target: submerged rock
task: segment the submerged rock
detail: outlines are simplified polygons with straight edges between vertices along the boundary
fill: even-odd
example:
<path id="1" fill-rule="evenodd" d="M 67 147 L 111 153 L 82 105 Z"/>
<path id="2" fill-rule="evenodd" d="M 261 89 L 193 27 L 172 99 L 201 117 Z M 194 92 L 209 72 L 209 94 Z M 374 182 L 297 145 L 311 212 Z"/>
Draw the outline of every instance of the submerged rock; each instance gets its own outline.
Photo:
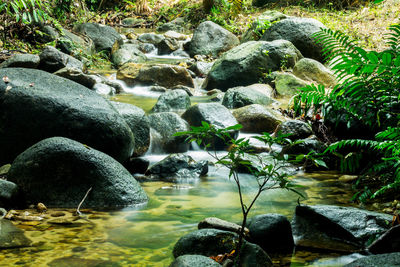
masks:
<path id="1" fill-rule="evenodd" d="M 42 202 L 51 207 L 76 207 L 84 197 L 89 188 L 92 188 L 82 207 L 99 208 L 113 208 L 129 206 L 147 202 L 147 196 L 140 185 L 122 165 L 109 156 L 101 152 L 73 140 L 61 137 L 52 137 L 44 140 L 30 147 L 16 158 L 8 174 L 8 179 L 18 185 L 26 200 L 30 203 Z"/>
<path id="2" fill-rule="evenodd" d="M 53 260 L 49 263 L 48 264 L 49 267 L 71 267 L 75 266 L 84 267 L 118 267 L 122 266 L 120 264 L 115 262 L 97 259 L 88 259 L 80 258 L 76 256 L 70 256 L 68 257 L 58 258 Z"/>
<path id="3" fill-rule="evenodd" d="M 27 247 L 31 245 L 32 241 L 27 238 L 24 234 L 23 231 L 14 226 L 12 222 L 9 221 L 4 219 L 0 219 L 0 249 L 5 249 L 16 248 Z"/>
<path id="4" fill-rule="evenodd" d="M 200 267 L 216 267 L 221 266 L 220 264 L 208 257 L 200 255 L 183 255 L 178 257 L 171 263 L 169 267 L 192 267 L 196 266 Z"/>

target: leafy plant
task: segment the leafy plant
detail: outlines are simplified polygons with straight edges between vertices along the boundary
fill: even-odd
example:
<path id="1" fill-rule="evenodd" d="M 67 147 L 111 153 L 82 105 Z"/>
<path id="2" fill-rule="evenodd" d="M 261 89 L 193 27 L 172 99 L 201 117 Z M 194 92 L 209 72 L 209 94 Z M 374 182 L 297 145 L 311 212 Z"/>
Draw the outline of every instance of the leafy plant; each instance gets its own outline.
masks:
<path id="1" fill-rule="evenodd" d="M 40 0 L 12 0 L 12 1 L 4 3 L 0 7 L 0 11 L 5 10 L 7 14 L 14 18 L 16 22 L 21 22 L 25 24 L 31 24 L 35 23 L 44 22 L 48 17 L 47 13 L 48 11 L 48 7 L 46 3 L 44 3 Z"/>
<path id="2" fill-rule="evenodd" d="M 188 141 L 195 141 L 198 145 L 203 145 L 209 154 L 216 160 L 216 164 L 219 164 L 229 169 L 229 178 L 235 182 L 237 187 L 242 213 L 242 226 L 239 235 L 239 240 L 236 246 L 236 259 L 239 260 L 240 256 L 240 252 L 243 244 L 244 232 L 248 216 L 250 211 L 261 194 L 266 191 L 276 189 L 287 189 L 301 195 L 296 189 L 297 185 L 293 184 L 288 178 L 288 174 L 283 170 L 287 165 L 287 155 L 272 154 L 272 161 L 267 162 L 262 158 L 256 154 L 251 153 L 250 144 L 249 139 L 242 138 L 235 140 L 232 136 L 232 131 L 238 131 L 242 126 L 238 124 L 234 126 L 220 129 L 203 121 L 202 126 L 196 127 L 191 126 L 192 131 L 182 132 L 175 135 L 188 135 Z M 255 177 L 258 185 L 257 191 L 249 203 L 245 203 L 239 171 L 245 169 Z M 226 145 L 230 145 L 230 148 L 226 155 L 217 154 L 213 146 L 214 142 L 210 142 L 210 140 L 221 139 Z M 275 138 L 268 134 L 264 138 L 260 137 L 256 138 L 264 142 L 271 146 L 276 142 L 283 143 L 287 138 L 284 136 Z M 255 159 L 250 161 L 249 157 Z"/>

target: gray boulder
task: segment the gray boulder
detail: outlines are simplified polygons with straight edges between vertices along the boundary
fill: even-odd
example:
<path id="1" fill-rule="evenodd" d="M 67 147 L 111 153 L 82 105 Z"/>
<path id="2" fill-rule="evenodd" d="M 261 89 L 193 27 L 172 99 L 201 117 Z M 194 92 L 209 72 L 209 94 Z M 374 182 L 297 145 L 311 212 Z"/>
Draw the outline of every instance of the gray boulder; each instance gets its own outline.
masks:
<path id="1" fill-rule="evenodd" d="M 223 99 L 222 104 L 223 105 L 230 109 L 243 107 L 249 105 L 256 104 L 265 105 L 269 105 L 275 102 L 271 97 L 268 91 L 264 91 L 257 90 L 252 87 L 248 86 L 249 87 L 237 87 L 229 89 L 226 92 Z"/>
<path id="2" fill-rule="evenodd" d="M 89 188 L 92 188 L 82 207 L 99 208 L 113 208 L 129 206 L 146 202 L 148 198 L 140 185 L 122 165 L 109 156 L 101 152 L 73 140 L 61 137 L 54 137 L 43 140 L 29 148 L 16 158 L 8 174 L 8 179 L 18 185 L 26 200 L 31 204 L 40 202 L 45 203 L 49 207 L 76 207 L 85 195 Z"/>
<path id="3" fill-rule="evenodd" d="M 74 27 L 74 31 L 81 33 L 89 37 L 93 41 L 95 48 L 96 52 L 105 51 L 110 52 L 113 46 L 116 41 L 121 41 L 122 39 L 121 37 L 115 29 L 109 26 L 104 25 L 95 23 L 82 23 L 84 24 L 79 24 Z"/>
<path id="4" fill-rule="evenodd" d="M 265 31 L 261 39 L 265 41 L 282 40 L 287 40 L 291 42 L 301 52 L 304 57 L 312 58 L 319 61 L 323 61 L 324 57 L 322 51 L 322 45 L 316 43 L 312 35 L 317 32 L 322 28 L 326 28 L 322 23 L 314 19 L 308 18 L 288 18 L 275 23 Z"/>
<path id="5" fill-rule="evenodd" d="M 150 144 L 150 123 L 148 118 L 143 109 L 130 104 L 115 102 L 111 102 L 114 107 L 123 118 L 128 125 L 132 132 L 134 137 L 135 142 L 133 156 L 140 156 L 146 153 L 149 148 Z"/>
<path id="6" fill-rule="evenodd" d="M 5 208 L 14 207 L 20 203 L 17 203 L 18 199 L 18 187 L 16 184 L 9 181 L 4 180 L 0 179 L 0 207 Z"/>
<path id="7" fill-rule="evenodd" d="M 191 105 L 190 97 L 186 91 L 180 89 L 176 89 L 176 90 L 169 91 L 161 95 L 160 96 L 157 101 L 155 105 L 152 109 L 153 112 L 169 112 L 167 111 L 175 112 L 184 111 L 188 109 Z"/>
<path id="8" fill-rule="evenodd" d="M 391 253 L 376 255 L 372 255 L 362 258 L 356 260 L 350 263 L 345 265 L 344 267 L 379 267 L 399 267 L 400 265 L 400 252 L 394 252 L 396 253 Z"/>
<path id="9" fill-rule="evenodd" d="M 254 104 L 246 106 L 233 110 L 232 114 L 243 127 L 241 130 L 244 132 L 259 133 L 267 132 L 272 133 L 276 128 L 282 121 L 273 111 L 264 106 L 257 104 Z"/>
<path id="10" fill-rule="evenodd" d="M 111 54 L 111 59 L 112 63 L 118 67 L 119 67 L 126 63 L 130 62 L 135 63 L 142 63 L 146 61 L 146 57 L 144 53 L 139 49 L 138 45 L 134 44 L 127 43 L 120 46 L 116 51 L 112 51 Z"/>
<path id="11" fill-rule="evenodd" d="M 95 51 L 95 46 L 93 41 L 88 37 L 82 34 L 80 35 L 71 32 L 64 28 L 62 28 L 62 32 L 60 38 L 59 36 L 58 41 L 56 47 L 62 51 L 63 52 L 70 55 L 71 54 L 77 50 L 82 50 L 85 54 L 89 55 L 91 55 L 96 52 Z"/>
<path id="12" fill-rule="evenodd" d="M 69 67 L 65 67 L 53 73 L 55 75 L 71 80 L 80 84 L 90 89 L 92 89 L 95 84 L 96 84 L 96 80 L 93 76 L 85 74 L 79 69 Z"/>
<path id="13" fill-rule="evenodd" d="M 173 136 L 175 133 L 190 130 L 188 123 L 175 113 L 171 112 L 161 112 L 149 115 L 150 125 L 156 132 L 152 136 L 154 140 L 154 143 L 158 143 L 158 146 L 165 152 L 171 153 L 175 153 L 186 152 L 189 148 L 189 144 L 185 141 L 186 137 L 184 136 Z"/>
<path id="14" fill-rule="evenodd" d="M 217 57 L 221 53 L 227 51 L 235 46 L 239 44 L 239 39 L 232 33 L 215 23 L 210 21 L 207 21 L 200 24 L 195 30 L 193 34 L 193 37 L 189 44 L 188 51 L 190 56 L 199 55 L 211 55 Z"/>
<path id="15" fill-rule="evenodd" d="M 296 207 L 295 215 L 292 222 L 292 226 L 293 234 L 296 246 L 308 247 L 322 249 L 338 251 L 357 251 L 363 249 L 368 240 L 388 230 L 392 216 L 385 214 L 368 211 L 350 207 L 343 207 L 324 205 L 320 205 L 310 206 L 302 205 Z"/>
<path id="16" fill-rule="evenodd" d="M 263 79 L 266 73 L 277 70 L 281 67 L 281 63 L 285 61 L 287 67 L 293 67 L 297 61 L 302 58 L 300 51 L 294 45 L 288 41 L 282 40 L 277 40 L 272 42 L 258 41 L 252 41 L 244 43 L 230 50 L 222 55 L 213 65 L 203 85 L 205 89 L 210 90 L 216 88 L 225 91 L 229 88 L 237 86 L 245 86 L 256 83 Z"/>
<path id="17" fill-rule="evenodd" d="M 207 174 L 208 170 L 208 161 L 204 160 L 197 162 L 189 155 L 181 154 L 171 154 L 159 162 L 158 162 L 153 165 L 147 170 L 146 175 L 151 175 L 153 179 L 155 178 L 159 178 L 163 180 L 181 181 L 184 179 L 196 179 Z"/>
<path id="18" fill-rule="evenodd" d="M 27 68 L 32 68 L 34 69 L 38 67 L 40 62 L 40 58 L 38 55 L 28 54 L 16 54 L 10 58 L 0 64 L 0 68 L 18 67 Z"/>
<path id="19" fill-rule="evenodd" d="M 32 241 L 27 238 L 24 234 L 22 230 L 13 225 L 13 223 L 8 220 L 0 219 L 0 249 L 6 249 L 15 248 L 28 247 L 31 245 Z"/>
<path id="20" fill-rule="evenodd" d="M 305 87 L 308 84 L 303 80 L 290 73 L 278 72 L 273 74 L 275 78 L 274 80 L 275 86 L 275 88 L 279 96 L 290 97 L 294 96 L 295 94 L 299 92 L 299 88 Z"/>
<path id="21" fill-rule="evenodd" d="M 160 34 L 150 33 L 145 33 L 143 34 L 142 34 L 137 38 L 140 42 L 153 44 L 154 45 L 158 45 L 161 41 L 165 39 L 165 37 L 164 36 Z"/>
<path id="22" fill-rule="evenodd" d="M 298 120 L 289 120 L 280 124 L 278 128 L 276 130 L 277 133 L 286 134 L 290 134 L 288 137 L 289 139 L 294 140 L 306 138 L 313 134 L 312 129 L 310 125 L 302 121 Z"/>
<path id="23" fill-rule="evenodd" d="M 207 267 L 216 267 L 221 266 L 220 264 L 208 257 L 200 255 L 183 255 L 178 257 L 171 263 L 169 267 L 192 267 L 196 266 Z"/>
<path id="24" fill-rule="evenodd" d="M 181 48 L 181 46 L 177 39 L 171 38 L 166 38 L 160 42 L 157 46 L 158 50 L 158 55 L 167 55 L 172 53 L 180 48 Z"/>
<path id="25" fill-rule="evenodd" d="M 309 58 L 304 58 L 297 62 L 293 69 L 293 74 L 302 79 L 308 81 L 323 85 L 328 87 L 332 87 L 336 84 L 336 80 L 334 75 L 332 71 L 325 67 L 324 65 L 317 61 Z"/>
<path id="26" fill-rule="evenodd" d="M 81 70 L 83 69 L 83 63 L 75 58 L 64 53 L 51 46 L 48 46 L 44 48 L 39 56 L 40 58 L 40 63 L 38 67 L 40 69 L 52 73 L 65 67 L 74 68 Z"/>
<path id="27" fill-rule="evenodd" d="M 250 220 L 247 226 L 249 229 L 250 241 L 258 245 L 267 252 L 292 252 L 294 247 L 294 243 L 292 233 L 291 224 L 285 216 L 278 214 L 266 214 L 262 215 L 258 215 L 250 219 Z"/>
<path id="28" fill-rule="evenodd" d="M 108 101 L 96 93 L 72 81 L 39 70 L 20 68 L 0 69 L 0 77 L 9 76 L 10 83 L 0 82 L 0 148 L 0 164 L 9 163 L 19 154 L 35 143 L 46 138 L 56 136 L 63 136 L 76 140 L 108 154 L 122 163 L 131 156 L 134 146 L 133 134 L 124 120 L 115 110 Z"/>

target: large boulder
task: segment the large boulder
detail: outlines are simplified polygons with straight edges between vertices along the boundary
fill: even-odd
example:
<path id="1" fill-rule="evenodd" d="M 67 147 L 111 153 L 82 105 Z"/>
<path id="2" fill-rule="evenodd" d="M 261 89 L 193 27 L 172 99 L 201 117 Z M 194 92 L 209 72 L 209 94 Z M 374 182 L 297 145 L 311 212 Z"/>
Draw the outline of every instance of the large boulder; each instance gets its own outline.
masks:
<path id="1" fill-rule="evenodd" d="M 368 211 L 350 207 L 344 207 L 325 205 L 320 205 L 310 206 L 302 205 L 296 207 L 295 215 L 292 222 L 292 226 L 293 234 L 296 246 L 307 247 L 338 251 L 357 251 L 364 248 L 369 239 L 381 234 L 388 230 L 392 216 L 385 214 Z"/>
<path id="2" fill-rule="evenodd" d="M 208 170 L 208 161 L 204 160 L 197 162 L 189 155 L 181 154 L 171 154 L 159 162 L 156 163 L 150 167 L 146 173 L 146 175 L 150 175 L 154 178 L 159 178 L 163 180 L 176 181 L 181 181 L 187 179 L 196 179 L 207 174 Z"/>
<path id="3" fill-rule="evenodd" d="M 304 58 L 297 62 L 293 69 L 293 74 L 302 79 L 308 81 L 323 85 L 328 87 L 332 87 L 336 84 L 336 80 L 334 75 L 332 71 L 319 62 L 315 60 L 308 58 Z"/>
<path id="4" fill-rule="evenodd" d="M 66 54 L 71 54 L 80 50 L 79 52 L 83 52 L 88 55 L 92 55 L 95 51 L 95 46 L 93 41 L 88 37 L 82 34 L 80 35 L 71 32 L 64 28 L 62 28 L 62 32 L 61 35 L 58 40 L 56 47 Z"/>
<path id="5" fill-rule="evenodd" d="M 134 63 L 142 63 L 146 61 L 146 57 L 144 53 L 140 50 L 138 45 L 136 44 L 126 43 L 128 44 L 122 44 L 117 50 L 113 50 L 111 54 L 111 62 L 118 67 L 122 66 L 124 64 L 129 62 Z"/>
<path id="6" fill-rule="evenodd" d="M 85 145 L 67 138 L 59 137 L 54 137 L 43 140 L 29 148 L 18 156 L 13 163 L 7 178 L 18 185 L 27 202 L 31 204 L 41 202 L 51 207 L 76 207 L 83 198 L 88 190 L 92 188 L 82 207 L 101 208 L 113 208 L 129 206 L 146 202 L 148 198 L 140 185 L 122 165 L 109 156 Z"/>
<path id="7" fill-rule="evenodd" d="M 189 147 L 189 143 L 186 142 L 186 136 L 172 136 L 178 132 L 189 131 L 190 129 L 188 123 L 175 113 L 171 112 L 162 112 L 149 115 L 150 127 L 156 131 L 152 134 L 153 140 L 154 146 L 160 148 L 163 152 L 176 153 L 184 152 L 188 151 Z"/>
<path id="8" fill-rule="evenodd" d="M 303 57 L 300 52 L 290 41 L 281 40 L 277 40 L 272 42 L 258 41 L 252 41 L 244 43 L 224 53 L 213 65 L 203 85 L 208 91 L 215 88 L 225 91 L 229 88 L 237 86 L 245 86 L 259 82 L 267 73 L 278 70 L 281 66 L 281 62 L 285 62 L 286 67 L 293 67 L 297 61 Z"/>
<path id="9" fill-rule="evenodd" d="M 269 105 L 277 101 L 272 99 L 270 94 L 269 94 L 268 90 L 262 91 L 256 89 L 250 86 L 245 87 L 241 86 L 242 87 L 235 87 L 227 90 L 222 101 L 222 105 L 230 109 L 238 108 L 254 104 Z"/>
<path id="10" fill-rule="evenodd" d="M 192 40 L 190 42 L 188 49 L 190 56 L 199 55 L 211 55 L 215 57 L 221 53 L 227 51 L 235 46 L 239 44 L 239 39 L 232 33 L 215 23 L 210 21 L 207 21 L 200 24 L 194 31 Z"/>
<path id="11" fill-rule="evenodd" d="M 87 36 L 93 40 L 94 45 L 97 52 L 103 51 L 111 52 L 112 47 L 115 42 L 123 39 L 121 37 L 115 29 L 109 26 L 104 25 L 95 23 L 82 23 L 84 24 L 79 24 L 74 27 L 74 31 L 81 33 Z"/>
<path id="12" fill-rule="evenodd" d="M 0 64 L 0 68 L 18 67 L 27 68 L 37 68 L 40 62 L 40 58 L 38 55 L 28 54 L 16 54 Z"/>
<path id="13" fill-rule="evenodd" d="M 0 69 L 0 77 L 8 76 L 9 82 L 0 81 L 0 164 L 12 162 L 16 156 L 35 143 L 46 138 L 56 136 L 64 136 L 81 142 L 110 155 L 120 162 L 127 160 L 132 154 L 134 146 L 133 134 L 124 120 L 115 110 L 108 101 L 96 93 L 74 82 L 39 70 L 19 68 Z"/>
<path id="14" fill-rule="evenodd" d="M 259 133 L 267 132 L 272 133 L 276 128 L 282 121 L 273 111 L 264 106 L 257 104 L 253 104 L 247 106 L 236 109 L 232 111 L 232 114 L 243 127 L 241 130 L 244 132 Z"/>
<path id="15" fill-rule="evenodd" d="M 383 267 L 399 267 L 400 265 L 400 252 L 394 252 L 396 253 L 391 253 L 376 255 L 372 255 L 362 258 L 356 260 L 348 264 L 344 265 L 344 267 L 378 267 L 376 266 Z"/>
<path id="16" fill-rule="evenodd" d="M 40 63 L 38 67 L 40 69 L 51 73 L 66 67 L 73 68 L 81 70 L 83 69 L 83 63 L 75 58 L 64 53 L 51 46 L 48 46 L 44 48 L 39 56 L 40 58 Z"/>
<path id="17" fill-rule="evenodd" d="M 191 267 L 195 266 L 208 267 L 216 267 L 221 266 L 221 265 L 212 259 L 208 257 L 200 255 L 183 255 L 178 257 L 171 263 L 169 267 Z"/>
<path id="18" fill-rule="evenodd" d="M 312 35 L 317 32 L 319 32 L 321 28 L 326 28 L 322 23 L 314 19 L 308 18 L 300 18 L 292 17 L 280 21 L 273 24 L 269 28 L 265 30 L 264 34 L 261 39 L 265 41 L 281 40 L 281 39 L 290 41 L 298 49 L 299 49 L 303 56 L 306 57 L 312 58 L 319 61 L 323 61 L 324 57 L 322 51 L 322 45 L 316 43 Z"/>
<path id="19" fill-rule="evenodd" d="M 298 93 L 300 88 L 304 87 L 308 84 L 305 81 L 297 77 L 291 73 L 281 72 L 277 72 L 273 74 L 274 78 L 275 88 L 278 95 L 284 97 L 291 97 Z"/>
<path id="20" fill-rule="evenodd" d="M 182 85 L 190 87 L 194 87 L 194 83 L 192 78 L 190 74 L 184 67 L 172 65 L 162 64 L 157 64 L 153 65 L 149 64 L 143 64 L 127 63 L 120 68 L 117 73 L 117 78 L 124 81 L 130 85 L 140 84 L 157 85 L 166 87 L 171 88 L 178 85 Z"/>
<path id="21" fill-rule="evenodd" d="M 135 142 L 133 155 L 138 156 L 142 155 L 148 151 L 150 144 L 150 123 L 148 118 L 143 109 L 133 105 L 125 103 L 111 102 L 114 107 L 127 123 L 133 134 Z"/>
<path id="22" fill-rule="evenodd" d="M 291 224 L 285 216 L 278 214 L 265 214 L 263 215 L 258 215 L 250 219 L 248 225 L 250 237 L 250 241 L 257 244 L 267 252 L 292 252 L 294 247 L 294 243 L 292 233 Z"/>
<path id="23" fill-rule="evenodd" d="M 184 111 L 190 107 L 191 105 L 190 97 L 186 91 L 179 89 L 175 89 L 177 90 L 168 91 L 160 96 L 157 101 L 155 105 L 152 109 L 153 112 L 169 112 L 167 111 L 175 112 Z"/>

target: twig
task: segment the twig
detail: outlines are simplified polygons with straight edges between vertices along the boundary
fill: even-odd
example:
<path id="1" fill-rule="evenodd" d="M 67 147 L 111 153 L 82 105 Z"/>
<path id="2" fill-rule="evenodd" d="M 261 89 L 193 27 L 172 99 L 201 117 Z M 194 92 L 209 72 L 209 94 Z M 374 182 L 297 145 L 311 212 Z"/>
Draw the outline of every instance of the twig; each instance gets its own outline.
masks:
<path id="1" fill-rule="evenodd" d="M 88 195 L 92 189 L 92 188 L 93 187 L 89 188 L 82 200 L 79 204 L 77 208 L 76 213 L 79 215 L 81 215 L 80 208 L 81 206 L 84 202 Z"/>

